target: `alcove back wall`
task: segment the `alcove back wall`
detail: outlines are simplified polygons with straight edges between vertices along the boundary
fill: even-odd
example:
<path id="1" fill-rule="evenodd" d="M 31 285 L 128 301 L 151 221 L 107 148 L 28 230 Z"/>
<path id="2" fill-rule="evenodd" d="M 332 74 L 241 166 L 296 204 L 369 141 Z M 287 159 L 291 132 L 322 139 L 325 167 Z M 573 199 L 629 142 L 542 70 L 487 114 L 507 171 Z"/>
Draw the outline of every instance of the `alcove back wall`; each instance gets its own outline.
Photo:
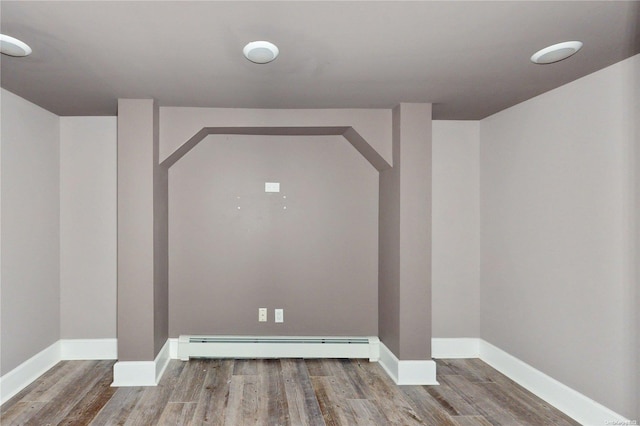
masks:
<path id="1" fill-rule="evenodd" d="M 341 136 L 280 136 L 210 135 L 169 169 L 169 333 L 172 338 L 184 334 L 289 335 L 377 335 L 378 311 L 378 172 Z M 265 193 L 264 182 L 280 182 L 280 193 Z M 284 324 L 274 324 L 273 308 L 284 308 Z M 258 307 L 268 307 L 268 323 L 258 323 Z"/>

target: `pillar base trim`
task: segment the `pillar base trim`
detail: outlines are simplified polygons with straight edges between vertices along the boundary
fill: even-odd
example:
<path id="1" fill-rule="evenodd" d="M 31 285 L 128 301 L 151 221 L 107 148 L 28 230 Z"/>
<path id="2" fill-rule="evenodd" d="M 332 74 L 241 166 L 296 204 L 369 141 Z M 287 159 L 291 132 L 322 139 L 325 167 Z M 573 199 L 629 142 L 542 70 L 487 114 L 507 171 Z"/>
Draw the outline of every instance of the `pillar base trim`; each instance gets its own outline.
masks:
<path id="1" fill-rule="evenodd" d="M 114 387 L 153 386 L 157 386 L 170 360 L 169 351 L 169 341 L 168 339 L 156 357 L 154 361 L 119 361 L 115 363 L 113 370 L 114 381 L 110 386 Z"/>
<path id="2" fill-rule="evenodd" d="M 380 357 L 379 362 L 385 371 L 397 385 L 438 385 L 436 378 L 436 363 L 432 360 L 400 360 L 380 341 Z"/>

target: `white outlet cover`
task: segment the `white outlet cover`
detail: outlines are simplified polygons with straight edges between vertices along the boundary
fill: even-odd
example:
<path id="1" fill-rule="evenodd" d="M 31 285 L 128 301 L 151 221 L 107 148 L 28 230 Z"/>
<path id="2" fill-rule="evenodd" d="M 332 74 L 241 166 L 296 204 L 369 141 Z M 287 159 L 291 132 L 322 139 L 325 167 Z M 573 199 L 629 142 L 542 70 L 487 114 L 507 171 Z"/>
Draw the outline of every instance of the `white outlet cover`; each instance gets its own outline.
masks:
<path id="1" fill-rule="evenodd" d="M 259 322 L 266 322 L 267 320 L 267 308 L 259 308 L 259 312 L 258 319 Z"/>
<path id="2" fill-rule="evenodd" d="M 282 309 L 275 309 L 275 315 L 274 315 L 276 324 L 277 323 L 282 323 L 284 322 L 283 313 L 284 310 Z"/>
<path id="3" fill-rule="evenodd" d="M 278 182 L 265 182 L 265 192 L 270 193 L 268 192 L 275 193 L 280 192 L 280 183 Z"/>

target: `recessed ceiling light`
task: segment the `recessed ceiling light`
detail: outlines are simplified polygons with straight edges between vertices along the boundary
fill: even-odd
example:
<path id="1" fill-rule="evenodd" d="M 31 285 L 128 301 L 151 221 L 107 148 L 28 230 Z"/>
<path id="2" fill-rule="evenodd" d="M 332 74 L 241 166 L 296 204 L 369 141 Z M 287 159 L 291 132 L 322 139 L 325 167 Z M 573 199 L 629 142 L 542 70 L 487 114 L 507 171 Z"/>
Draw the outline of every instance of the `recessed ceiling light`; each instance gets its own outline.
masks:
<path id="1" fill-rule="evenodd" d="M 277 46 L 267 41 L 254 41 L 249 43 L 244 47 L 243 51 L 244 55 L 249 61 L 260 64 L 263 64 L 271 62 L 276 59 L 279 53 L 279 50 Z"/>
<path id="2" fill-rule="evenodd" d="M 548 64 L 557 62 L 565 59 L 573 55 L 583 47 L 583 43 L 579 41 L 568 41 L 566 42 L 558 43 L 540 50 L 531 56 L 531 61 L 538 64 Z"/>
<path id="3" fill-rule="evenodd" d="M 0 53 L 11 56 L 20 57 L 27 56 L 32 53 L 32 49 L 25 43 L 15 38 L 2 34 L 0 34 Z"/>

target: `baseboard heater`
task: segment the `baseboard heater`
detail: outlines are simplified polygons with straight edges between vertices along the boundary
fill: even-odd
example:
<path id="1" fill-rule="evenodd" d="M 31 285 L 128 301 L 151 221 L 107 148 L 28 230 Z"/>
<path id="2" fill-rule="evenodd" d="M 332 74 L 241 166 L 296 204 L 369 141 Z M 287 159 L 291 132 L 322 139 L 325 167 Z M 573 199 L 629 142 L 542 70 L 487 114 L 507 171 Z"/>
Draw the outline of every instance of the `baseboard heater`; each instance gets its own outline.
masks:
<path id="1" fill-rule="evenodd" d="M 178 358 L 185 361 L 191 358 L 368 358 L 371 362 L 379 360 L 379 339 L 375 337 L 300 337 L 284 336 L 280 337 L 228 336 L 206 336 L 180 335 L 178 341 Z"/>

